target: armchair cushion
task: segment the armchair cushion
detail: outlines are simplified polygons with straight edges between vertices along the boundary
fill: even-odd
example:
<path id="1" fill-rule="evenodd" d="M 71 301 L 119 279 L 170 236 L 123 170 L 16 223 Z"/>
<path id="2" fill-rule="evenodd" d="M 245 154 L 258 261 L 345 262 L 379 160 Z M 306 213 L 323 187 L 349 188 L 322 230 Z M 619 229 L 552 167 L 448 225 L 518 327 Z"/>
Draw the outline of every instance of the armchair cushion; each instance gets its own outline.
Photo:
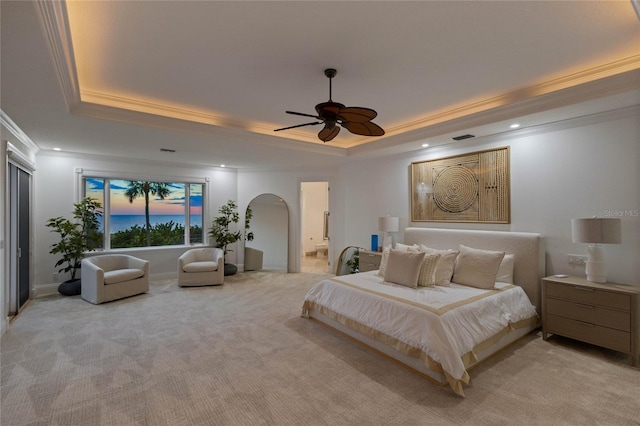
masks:
<path id="1" fill-rule="evenodd" d="M 208 272 L 217 270 L 218 266 L 218 263 L 214 261 L 195 261 L 197 262 L 192 262 L 184 265 L 183 268 L 184 272 Z"/>
<path id="2" fill-rule="evenodd" d="M 120 282 L 129 281 L 144 276 L 144 270 L 140 269 L 118 269 L 120 270 L 105 271 L 104 276 L 104 282 L 106 285 L 120 283 Z"/>

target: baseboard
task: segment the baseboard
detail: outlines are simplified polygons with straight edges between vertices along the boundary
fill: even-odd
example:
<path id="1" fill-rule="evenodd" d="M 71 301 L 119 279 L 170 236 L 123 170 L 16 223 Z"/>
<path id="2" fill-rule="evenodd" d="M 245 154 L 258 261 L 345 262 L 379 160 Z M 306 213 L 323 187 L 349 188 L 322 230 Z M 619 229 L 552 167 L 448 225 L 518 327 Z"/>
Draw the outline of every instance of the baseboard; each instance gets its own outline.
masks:
<path id="1" fill-rule="evenodd" d="M 50 283 L 46 284 L 36 285 L 34 288 L 34 298 L 36 297 L 45 296 L 57 293 L 60 283 Z"/>

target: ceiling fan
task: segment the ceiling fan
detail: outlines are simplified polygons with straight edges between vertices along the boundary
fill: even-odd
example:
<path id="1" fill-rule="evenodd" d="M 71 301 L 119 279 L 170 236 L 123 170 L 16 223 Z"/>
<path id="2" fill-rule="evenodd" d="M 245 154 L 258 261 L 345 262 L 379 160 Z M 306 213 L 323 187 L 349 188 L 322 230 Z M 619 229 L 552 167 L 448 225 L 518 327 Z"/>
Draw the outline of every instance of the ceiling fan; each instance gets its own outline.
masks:
<path id="1" fill-rule="evenodd" d="M 324 70 L 325 76 L 329 78 L 329 88 L 330 94 L 328 102 L 324 102 L 316 105 L 315 108 L 317 115 L 308 114 L 290 111 L 285 112 L 289 114 L 311 117 L 319 121 L 311 122 L 273 130 L 280 131 L 300 127 L 313 125 L 324 124 L 324 128 L 318 133 L 318 138 L 324 142 L 332 141 L 338 134 L 341 128 L 336 125 L 340 125 L 352 133 L 367 136 L 381 136 L 385 134 L 384 130 L 379 126 L 370 121 L 377 116 L 377 112 L 372 109 L 359 107 L 346 107 L 343 104 L 332 101 L 332 90 L 331 79 L 337 75 L 336 69 L 330 68 Z"/>

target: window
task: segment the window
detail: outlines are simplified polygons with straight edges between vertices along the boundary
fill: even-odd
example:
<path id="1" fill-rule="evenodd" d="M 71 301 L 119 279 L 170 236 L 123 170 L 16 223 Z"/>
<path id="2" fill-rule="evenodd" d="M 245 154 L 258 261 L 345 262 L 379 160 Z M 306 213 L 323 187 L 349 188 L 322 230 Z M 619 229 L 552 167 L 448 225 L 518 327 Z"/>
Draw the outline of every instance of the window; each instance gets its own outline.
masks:
<path id="1" fill-rule="evenodd" d="M 191 244 L 204 244 L 203 221 L 203 196 L 205 183 L 167 182 L 144 180 L 136 180 L 83 176 L 84 195 L 97 200 L 103 205 L 104 214 L 101 221 L 100 230 L 103 234 L 103 248 L 108 249 Z"/>

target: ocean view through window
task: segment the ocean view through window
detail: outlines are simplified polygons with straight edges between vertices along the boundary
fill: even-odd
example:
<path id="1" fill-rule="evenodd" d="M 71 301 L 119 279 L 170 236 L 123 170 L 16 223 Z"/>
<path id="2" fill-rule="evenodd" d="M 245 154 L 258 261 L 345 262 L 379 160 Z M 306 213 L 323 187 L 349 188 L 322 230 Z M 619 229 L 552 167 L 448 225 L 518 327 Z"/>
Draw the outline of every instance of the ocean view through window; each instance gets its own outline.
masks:
<path id="1" fill-rule="evenodd" d="M 85 195 L 99 201 L 103 206 L 104 212 L 100 222 L 100 231 L 103 236 L 103 248 L 107 249 L 194 244 L 204 244 L 202 201 L 205 184 L 201 183 L 173 182 L 164 182 L 139 180 L 116 179 L 97 177 L 83 177 Z"/>

